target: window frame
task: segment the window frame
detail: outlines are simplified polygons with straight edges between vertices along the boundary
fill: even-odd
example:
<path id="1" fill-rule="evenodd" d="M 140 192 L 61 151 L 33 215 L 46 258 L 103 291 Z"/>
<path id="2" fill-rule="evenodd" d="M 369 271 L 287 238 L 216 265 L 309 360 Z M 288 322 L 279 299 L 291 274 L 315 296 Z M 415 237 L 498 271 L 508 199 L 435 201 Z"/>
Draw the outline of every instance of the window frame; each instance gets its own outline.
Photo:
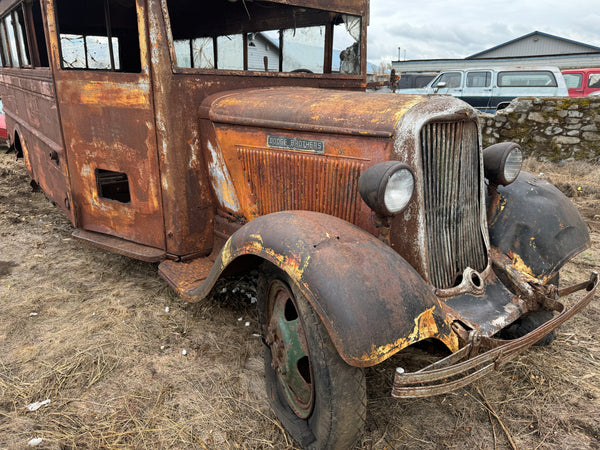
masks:
<path id="1" fill-rule="evenodd" d="M 282 35 L 281 31 L 286 29 L 270 29 L 264 31 L 279 31 L 279 71 L 252 70 L 248 68 L 248 35 L 253 31 L 241 31 L 243 42 L 243 69 L 219 69 L 217 37 L 213 37 L 214 61 L 215 68 L 206 69 L 200 68 L 178 67 L 177 62 L 177 56 L 175 50 L 171 18 L 168 9 L 167 0 L 160 0 L 169 49 L 171 68 L 173 74 L 189 74 L 200 75 L 204 74 L 219 75 L 271 76 L 284 77 L 321 78 L 350 79 L 362 79 L 366 74 L 362 54 L 365 42 L 365 18 L 358 14 L 340 13 L 360 18 L 360 34 L 359 47 L 361 68 L 359 74 L 345 74 L 332 71 L 332 59 L 334 52 L 333 46 L 335 25 L 331 23 L 325 24 L 324 49 L 323 73 L 289 72 L 283 71 L 282 40 Z"/>
<path id="2" fill-rule="evenodd" d="M 56 34 L 58 44 L 59 64 L 59 69 L 65 71 L 76 71 L 106 73 L 131 73 L 138 74 L 144 72 L 142 57 L 142 41 L 143 37 L 140 33 L 140 18 L 138 15 L 136 0 L 131 0 L 136 9 L 135 16 L 135 25 L 137 41 L 139 69 L 135 70 L 131 70 L 123 69 L 123 64 L 119 57 L 119 69 L 115 59 L 115 46 L 112 39 L 117 39 L 118 48 L 122 45 L 118 36 L 113 35 L 113 28 L 111 20 L 110 0 L 101 0 L 104 14 L 104 31 L 106 31 L 106 35 L 99 36 L 95 34 L 83 34 L 61 33 L 61 29 L 60 19 L 58 11 L 58 1 L 54 0 L 53 5 L 54 9 Z M 65 61 L 62 44 L 61 45 L 62 36 L 67 36 L 70 35 L 80 35 L 83 41 L 85 57 L 85 67 L 66 67 Z M 90 37 L 101 37 L 107 39 L 108 46 L 107 51 L 110 64 L 110 68 L 90 68 L 87 40 Z"/>
<path id="3" fill-rule="evenodd" d="M 514 87 L 523 88 L 554 88 L 559 87 L 555 76 L 553 72 L 548 70 L 526 70 L 522 71 L 508 70 L 506 71 L 499 71 L 497 77 L 497 86 L 505 88 L 516 88 Z M 522 78 L 528 75 L 526 74 L 534 74 L 532 73 L 547 74 L 553 83 L 549 85 L 537 84 L 532 85 L 522 84 L 517 84 L 513 85 L 501 84 L 501 82 L 506 74 L 520 74 Z"/>
<path id="4" fill-rule="evenodd" d="M 584 80 L 583 73 L 563 73 L 563 78 L 565 78 L 565 82 L 568 89 L 582 89 L 583 87 L 583 78 Z M 578 84 L 575 86 L 570 86 L 568 80 L 567 82 L 567 78 L 571 78 L 576 79 L 578 80 Z"/>
<path id="5" fill-rule="evenodd" d="M 590 84 L 594 78 L 595 83 L 600 81 L 600 72 L 589 72 L 588 75 L 586 84 L 586 88 L 591 89 L 596 89 L 600 88 L 600 86 L 591 86 Z M 598 76 L 598 80 L 595 80 L 596 76 Z"/>
<path id="6" fill-rule="evenodd" d="M 2 62 L 2 67 L 13 67 L 12 62 L 12 56 L 10 53 L 9 48 L 8 37 L 6 29 L 6 26 L 3 15 L 0 19 L 0 55 Z"/>
<path id="7" fill-rule="evenodd" d="M 443 79 L 445 77 L 455 76 L 458 75 L 458 77 L 459 81 L 458 86 L 449 87 L 446 83 L 446 86 L 438 88 L 441 89 L 460 89 L 462 86 L 463 76 L 463 72 L 456 70 L 458 71 L 448 71 L 441 74 L 437 77 L 432 86 L 435 89 L 439 83 L 444 82 Z"/>
<path id="8" fill-rule="evenodd" d="M 46 39 L 44 42 L 38 42 L 32 9 L 33 5 L 28 2 L 20 2 L 0 17 L 0 59 L 4 68 L 17 68 L 22 69 L 45 68 L 49 68 L 49 59 L 46 55 L 47 64 L 42 64 L 40 54 L 40 45 L 45 45 L 44 54 L 49 55 Z M 7 20 L 10 15 L 12 22 L 12 31 L 15 39 L 17 60 L 15 61 L 12 53 Z M 41 32 L 45 35 L 45 30 L 42 23 L 42 28 Z M 23 62 L 27 59 L 27 63 Z"/>
<path id="9" fill-rule="evenodd" d="M 25 12 L 24 4 L 22 4 L 13 10 L 13 24 L 15 31 L 16 38 L 18 42 L 20 65 L 21 68 L 29 68 L 33 67 L 32 55 L 29 35 L 28 17 Z M 27 64 L 22 63 L 24 59 L 22 54 L 23 50 L 26 54 L 27 60 Z M 23 23 L 20 22 L 20 17 L 23 17 Z M 20 11 L 21 15 L 18 15 Z"/>
<path id="10" fill-rule="evenodd" d="M 466 73 L 465 84 L 465 88 L 474 89 L 487 89 L 492 87 L 492 72 L 487 70 L 474 70 Z M 479 75 L 481 74 L 485 74 L 486 85 L 480 86 L 473 86 L 469 85 L 470 78 L 475 78 L 475 75 Z"/>
<path id="11" fill-rule="evenodd" d="M 21 62 L 22 60 L 20 53 L 20 46 L 18 41 L 16 29 L 14 21 L 14 16 L 13 12 L 22 5 L 20 5 L 11 10 L 1 18 L 4 24 L 4 28 L 6 35 L 6 40 L 8 48 L 7 50 L 11 63 L 11 67 L 16 68 L 21 68 L 23 67 Z M 14 42 L 14 49 L 13 46 L 13 42 L 11 42 L 11 29 Z M 10 16 L 10 24 L 7 22 Z M 16 61 L 14 60 L 16 56 Z"/>

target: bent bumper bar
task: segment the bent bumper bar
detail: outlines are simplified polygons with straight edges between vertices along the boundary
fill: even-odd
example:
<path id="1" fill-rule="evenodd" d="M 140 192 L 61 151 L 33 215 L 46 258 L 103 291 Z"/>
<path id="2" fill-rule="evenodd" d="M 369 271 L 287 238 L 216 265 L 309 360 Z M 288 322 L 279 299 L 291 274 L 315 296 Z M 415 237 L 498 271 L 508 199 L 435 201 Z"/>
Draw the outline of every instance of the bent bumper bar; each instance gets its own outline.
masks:
<path id="1" fill-rule="evenodd" d="M 426 367 L 414 373 L 405 373 L 399 368 L 396 372 L 391 395 L 396 398 L 416 398 L 425 397 L 447 393 L 465 386 L 483 377 L 531 346 L 550 332 L 557 328 L 589 304 L 595 294 L 599 281 L 598 272 L 593 272 L 589 281 L 575 285 L 559 290 L 560 297 L 585 289 L 588 293 L 572 307 L 566 310 L 563 304 L 557 302 L 560 314 L 521 338 L 507 341 L 493 338 L 479 336 L 472 333 L 467 344 L 457 352 Z"/>

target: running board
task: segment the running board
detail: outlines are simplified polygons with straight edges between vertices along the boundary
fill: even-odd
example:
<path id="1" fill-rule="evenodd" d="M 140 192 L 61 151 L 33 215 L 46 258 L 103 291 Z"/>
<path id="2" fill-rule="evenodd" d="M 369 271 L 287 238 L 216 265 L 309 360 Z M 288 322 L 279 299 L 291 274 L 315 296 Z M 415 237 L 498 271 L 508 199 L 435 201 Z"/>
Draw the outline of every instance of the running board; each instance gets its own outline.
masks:
<path id="1" fill-rule="evenodd" d="M 208 276 L 215 261 L 208 257 L 194 259 L 190 261 L 181 262 L 170 260 L 166 260 L 160 263 L 158 269 L 159 275 L 183 298 L 188 301 L 193 298 L 189 293 L 191 290 L 201 285 Z"/>
<path id="2" fill-rule="evenodd" d="M 72 232 L 73 238 L 84 242 L 90 245 L 118 254 L 151 263 L 163 261 L 166 257 L 166 253 L 164 250 L 139 244 L 117 237 L 95 232 L 78 229 Z"/>

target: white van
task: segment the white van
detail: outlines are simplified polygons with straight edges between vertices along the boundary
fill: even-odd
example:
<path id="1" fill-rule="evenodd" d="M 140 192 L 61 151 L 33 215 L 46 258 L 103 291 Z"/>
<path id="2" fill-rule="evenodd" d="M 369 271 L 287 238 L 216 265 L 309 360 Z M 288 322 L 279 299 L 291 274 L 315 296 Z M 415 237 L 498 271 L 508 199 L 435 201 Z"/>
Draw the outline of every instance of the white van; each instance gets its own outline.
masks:
<path id="1" fill-rule="evenodd" d="M 449 94 L 459 98 L 482 111 L 492 113 L 507 106 L 515 97 L 545 97 L 568 96 L 568 91 L 563 77 L 559 69 L 555 67 L 533 67 L 529 68 L 519 67 L 503 67 L 499 68 L 491 68 L 456 70 L 442 72 L 423 89 L 405 91 L 401 93 Z"/>

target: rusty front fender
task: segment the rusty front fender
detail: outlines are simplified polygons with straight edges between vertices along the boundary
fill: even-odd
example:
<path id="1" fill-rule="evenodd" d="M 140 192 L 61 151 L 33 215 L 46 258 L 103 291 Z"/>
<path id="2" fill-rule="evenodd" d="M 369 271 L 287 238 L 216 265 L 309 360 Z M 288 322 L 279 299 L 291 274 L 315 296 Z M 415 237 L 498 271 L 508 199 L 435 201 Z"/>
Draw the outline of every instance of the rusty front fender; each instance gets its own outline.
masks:
<path id="1" fill-rule="evenodd" d="M 203 285 L 187 294 L 196 298 L 205 296 L 221 273 L 235 261 L 248 255 L 253 255 L 269 262 L 286 272 L 318 313 L 339 353 L 348 364 L 355 366 L 370 366 L 380 362 L 414 342 L 433 337 L 448 341 L 452 333 L 449 321 L 445 321 L 444 307 L 434 294 L 433 290 L 407 262 L 389 247 L 365 231 L 343 220 L 324 214 L 305 211 L 286 211 L 262 216 L 248 223 L 231 236 L 221 251 L 209 276 Z"/>
<path id="2" fill-rule="evenodd" d="M 489 230 L 491 245 L 512 260 L 512 265 L 520 272 L 545 283 L 555 275 L 567 261 L 591 245 L 590 238 L 586 225 L 573 203 L 552 184 L 528 172 L 521 172 L 516 181 L 507 186 L 491 187 L 487 200 Z"/>

